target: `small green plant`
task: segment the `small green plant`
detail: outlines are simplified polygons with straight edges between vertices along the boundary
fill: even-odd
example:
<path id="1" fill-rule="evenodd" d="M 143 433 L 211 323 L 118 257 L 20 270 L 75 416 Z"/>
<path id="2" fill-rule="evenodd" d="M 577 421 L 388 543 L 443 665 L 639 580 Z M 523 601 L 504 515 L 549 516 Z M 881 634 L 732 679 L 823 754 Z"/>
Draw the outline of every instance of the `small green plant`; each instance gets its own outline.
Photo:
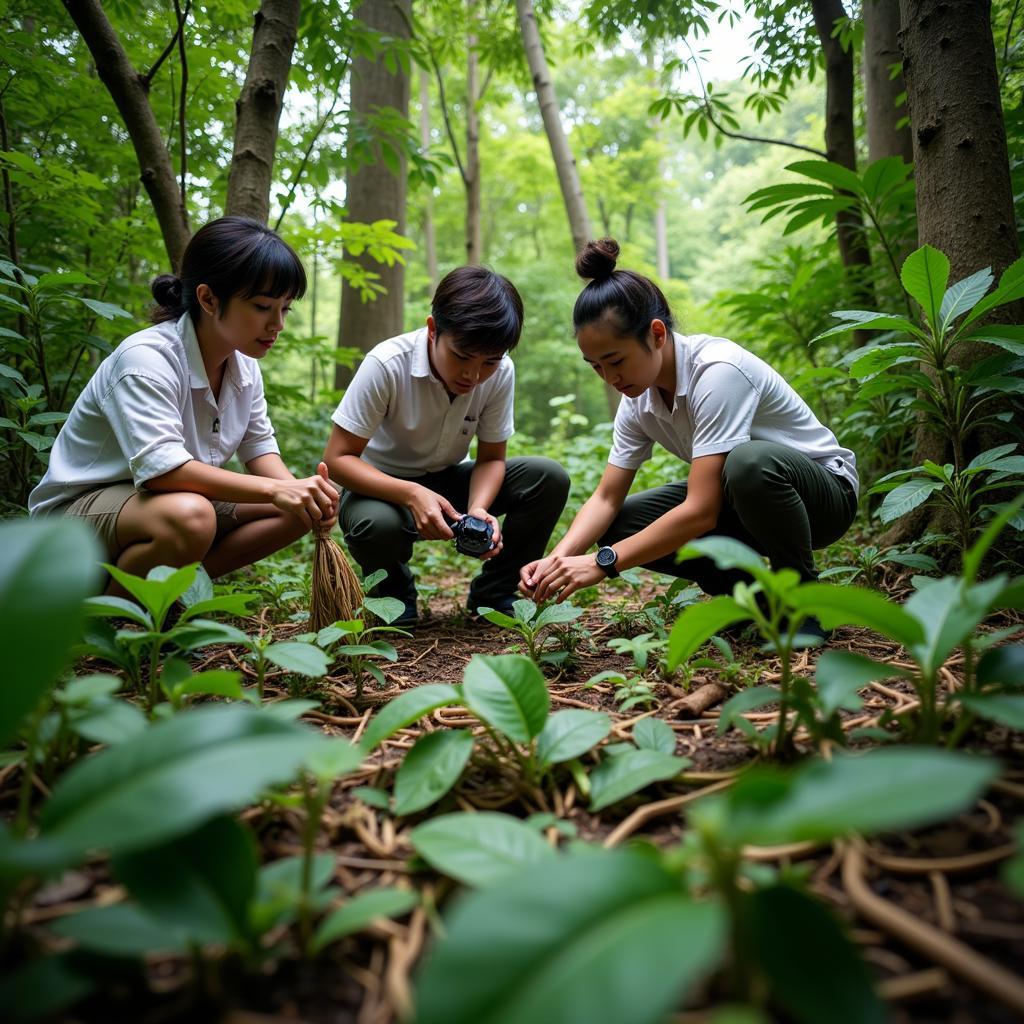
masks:
<path id="1" fill-rule="evenodd" d="M 925 573 L 937 573 L 941 570 L 935 559 L 921 552 L 912 551 L 900 546 L 891 546 L 880 548 L 874 545 L 851 545 L 852 564 L 833 566 L 821 571 L 818 576 L 820 580 L 836 579 L 844 583 L 849 584 L 862 580 L 865 585 L 872 588 L 878 585 L 880 572 L 883 566 L 891 564 L 901 566 Z"/>
<path id="2" fill-rule="evenodd" d="M 618 706 L 618 710 L 623 713 L 635 707 L 653 707 L 659 702 L 652 683 L 641 676 L 627 674 L 617 670 L 603 670 L 588 679 L 584 685 L 587 689 L 607 682 L 614 686 L 613 698 Z"/>
<path id="3" fill-rule="evenodd" d="M 538 664 L 559 664 L 565 660 L 565 653 L 557 643 L 552 644 L 553 636 L 541 636 L 553 627 L 573 622 L 583 614 L 581 609 L 569 603 L 548 603 L 540 607 L 528 599 L 520 599 L 513 603 L 511 616 L 485 606 L 479 609 L 481 615 L 490 622 L 516 632 L 524 642 L 527 655 Z"/>

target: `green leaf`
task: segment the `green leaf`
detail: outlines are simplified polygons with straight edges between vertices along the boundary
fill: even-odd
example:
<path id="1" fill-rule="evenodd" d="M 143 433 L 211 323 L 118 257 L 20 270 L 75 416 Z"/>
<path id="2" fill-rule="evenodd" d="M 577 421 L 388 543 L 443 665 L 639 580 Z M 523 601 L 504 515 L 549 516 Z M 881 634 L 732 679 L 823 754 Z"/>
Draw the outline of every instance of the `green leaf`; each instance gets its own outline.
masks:
<path id="1" fill-rule="evenodd" d="M 394 597 L 366 597 L 363 602 L 363 608 L 371 613 L 378 619 L 387 624 L 392 623 L 404 613 L 405 607 L 404 602 Z"/>
<path id="2" fill-rule="evenodd" d="M 773 686 L 756 686 L 741 690 L 732 696 L 723 706 L 720 712 L 717 730 L 717 735 L 723 735 L 741 719 L 744 713 L 758 709 L 779 700 L 780 692 L 778 688 Z"/>
<path id="3" fill-rule="evenodd" d="M 859 195 L 863 194 L 863 184 L 856 172 L 838 163 L 829 161 L 799 161 L 788 165 L 786 169 L 846 191 Z"/>
<path id="4" fill-rule="evenodd" d="M 728 625 L 749 619 L 751 615 L 731 597 L 720 595 L 709 600 L 686 607 L 675 621 L 669 637 L 667 665 L 671 672 L 691 658 L 702 645 L 712 636 Z"/>
<path id="5" fill-rule="evenodd" d="M 873 660 L 862 655 L 847 651 L 828 650 L 821 654 L 816 665 L 815 676 L 823 713 L 827 716 L 840 709 L 857 710 L 862 704 L 857 691 L 868 683 L 898 675 L 905 674 L 902 670 Z"/>
<path id="6" fill-rule="evenodd" d="M 999 578 L 969 587 L 953 576 L 936 580 L 920 580 L 918 590 L 904 603 L 903 610 L 920 622 L 924 635 L 923 641 L 911 647 L 911 651 L 927 675 L 936 672 L 953 650 L 962 643 L 987 614 L 990 606 L 989 598 L 1002 587 Z"/>
<path id="7" fill-rule="evenodd" d="M 548 717 L 537 739 L 536 755 L 538 764 L 542 769 L 580 756 L 593 748 L 609 734 L 612 724 L 608 714 L 582 709 L 569 709 L 556 712 Z"/>
<path id="8" fill-rule="evenodd" d="M 419 984 L 417 1024 L 538 1024 L 541 1020 L 567 1024 L 656 1024 L 683 1001 L 690 989 L 718 965 L 725 952 L 726 922 L 724 911 L 714 902 L 695 903 L 680 892 L 678 880 L 649 858 L 632 852 L 584 850 L 549 862 L 541 873 L 529 866 L 497 886 L 481 890 L 462 901 L 448 918 L 446 933 L 428 959 Z"/>
<path id="9" fill-rule="evenodd" d="M 126 599 L 109 595 L 96 595 L 88 598 L 85 603 L 85 611 L 87 615 L 107 617 L 127 618 L 149 630 L 153 629 L 153 621 L 150 615 L 134 602 Z"/>
<path id="10" fill-rule="evenodd" d="M 145 733 L 73 765 L 57 784 L 41 815 L 42 834 L 83 852 L 105 848 L 115 852 L 130 851 L 168 841 L 211 818 L 254 801 L 267 785 L 291 781 L 313 746 L 324 741 L 320 734 L 240 705 L 215 705 L 184 712 L 149 728 Z"/>
<path id="11" fill-rule="evenodd" d="M 675 757 L 658 750 L 638 749 L 623 752 L 612 757 L 606 757 L 590 775 L 591 789 L 591 810 L 595 812 L 617 802 L 656 781 L 664 781 L 674 778 L 692 763 L 689 759 Z"/>
<path id="12" fill-rule="evenodd" d="M 419 739 L 408 752 L 397 772 L 395 787 L 395 812 L 399 817 L 411 814 L 433 804 L 450 790 L 458 780 L 472 752 L 475 739 L 469 730 L 443 730 L 429 733 Z"/>
<path id="13" fill-rule="evenodd" d="M 222 612 L 237 616 L 243 616 L 247 613 L 252 602 L 258 599 L 258 595 L 246 593 L 227 595 L 200 600 L 188 606 L 182 613 L 179 622 L 184 622 L 202 615 L 208 615 L 214 612 Z"/>
<path id="14" fill-rule="evenodd" d="M 888 493 L 876 513 L 881 522 L 888 523 L 905 515 L 922 504 L 932 494 L 945 486 L 943 482 L 924 478 L 919 478 L 903 483 Z"/>
<path id="15" fill-rule="evenodd" d="M 112 320 L 116 318 L 133 318 L 131 313 L 116 305 L 98 300 L 79 296 L 74 296 L 83 304 L 103 318 L 108 320 Z"/>
<path id="16" fill-rule="evenodd" d="M 994 345 L 1018 356 L 1024 356 L 1024 326 L 1006 325 L 986 325 L 975 329 L 962 336 L 960 340 L 969 340 L 989 343 Z"/>
<path id="17" fill-rule="evenodd" d="M 126 572 L 112 565 L 104 563 L 105 567 L 112 577 L 134 597 L 152 617 L 156 627 L 161 628 L 167 613 L 174 602 L 184 594 L 193 583 L 196 575 L 197 564 L 191 564 L 175 570 L 165 566 L 158 566 L 151 570 L 144 579 Z"/>
<path id="18" fill-rule="evenodd" d="M 1012 694 L 961 694 L 959 700 L 968 710 L 988 721 L 995 722 L 1014 730 L 1024 730 L 1024 695 Z"/>
<path id="19" fill-rule="evenodd" d="M 83 618 L 83 601 L 98 582 L 99 551 L 93 533 L 81 522 L 65 519 L 23 520 L 0 524 L 0 648 L 4 653 L 2 696 L 0 703 L 0 750 L 7 746 L 17 733 L 23 719 L 36 707 L 43 695 L 53 686 L 70 653 L 71 646 L 78 638 Z"/>
<path id="20" fill-rule="evenodd" d="M 543 729 L 548 715 L 550 700 L 545 679 L 539 668 L 528 658 L 520 655 L 500 655 L 494 656 L 474 655 L 464 671 L 463 693 L 466 707 L 476 716 L 498 730 L 514 742 L 527 743 Z"/>
<path id="21" fill-rule="evenodd" d="M 96 702 L 83 714 L 76 716 L 70 726 L 73 732 L 89 742 L 113 746 L 139 735 L 148 727 L 146 716 L 138 707 L 128 701 L 112 699 L 104 702 Z"/>
<path id="22" fill-rule="evenodd" d="M 376 919 L 397 917 L 406 913 L 419 904 L 419 897 L 414 890 L 381 887 L 360 893 L 346 901 L 342 907 L 327 917 L 318 928 L 312 940 L 312 952 L 317 953 L 327 945 L 341 938 L 362 930 Z"/>
<path id="23" fill-rule="evenodd" d="M 940 251 L 930 246 L 925 245 L 911 253 L 904 262 L 901 272 L 901 281 L 908 294 L 918 302 L 937 335 L 941 330 L 940 309 L 947 285 L 950 266 L 948 258 Z"/>
<path id="24" fill-rule="evenodd" d="M 310 677 L 320 677 L 327 674 L 329 663 L 327 656 L 320 648 L 312 644 L 294 641 L 284 641 L 269 645 L 264 652 L 265 658 L 286 671 Z"/>
<path id="25" fill-rule="evenodd" d="M 313 748 L 310 752 L 305 765 L 321 782 L 328 782 L 353 771 L 361 765 L 365 755 L 362 747 L 351 743 L 347 740 L 339 737 L 334 737 Z"/>
<path id="26" fill-rule="evenodd" d="M 245 696 L 241 684 L 241 675 L 238 671 L 224 670 L 209 670 L 188 677 L 174 687 L 176 694 L 182 696 L 200 694 L 221 696 L 236 700 L 244 700 Z"/>
<path id="27" fill-rule="evenodd" d="M 162 923 L 172 932 L 186 935 L 191 942 L 231 945 L 249 940 L 249 906 L 256 892 L 257 864 L 256 846 L 250 831 L 229 817 L 215 817 L 195 831 L 176 840 L 150 849 L 114 857 L 112 863 L 114 873 L 127 887 L 147 915 Z"/>
<path id="28" fill-rule="evenodd" d="M 135 904 L 122 903 L 111 906 L 94 908 L 66 916 L 50 923 L 49 928 L 58 935 L 73 940 L 84 949 L 109 956 L 139 957 L 152 953 L 184 953 L 188 947 L 186 935 L 167 926 L 164 922 L 156 920 Z"/>
<path id="29" fill-rule="evenodd" d="M 800 1024 L 883 1024 L 891 1018 L 874 991 L 872 976 L 833 914 L 817 899 L 784 885 L 775 885 L 754 892 L 749 901 L 749 921 L 752 946 L 771 988 L 772 1004 L 780 1006 L 786 1013 L 786 1017 Z"/>
<path id="30" fill-rule="evenodd" d="M 885 830 L 916 828 L 945 819 L 971 805 L 998 772 L 997 761 L 937 749 L 899 747 L 870 750 L 862 755 L 836 754 L 830 762 L 811 761 L 788 776 L 775 772 L 754 770 L 741 778 L 725 798 L 730 839 L 737 844 L 771 845 L 808 840 L 824 841 L 853 832 L 869 834 Z"/>
<path id="31" fill-rule="evenodd" d="M 416 827 L 410 835 L 410 841 L 415 851 L 436 870 L 470 886 L 483 887 L 490 885 L 529 865 L 547 864 L 556 854 L 535 828 L 509 815 L 492 812 L 443 814 Z"/>
<path id="32" fill-rule="evenodd" d="M 1018 686 L 1024 685 L 1024 645 L 1017 644 L 988 650 L 978 663 L 976 676 L 978 684 L 984 686 L 999 684 Z"/>
<path id="33" fill-rule="evenodd" d="M 1024 494 L 1020 494 L 1017 498 L 1005 505 L 987 525 L 979 538 L 975 541 L 964 555 L 962 565 L 962 576 L 967 584 L 973 583 L 977 576 L 985 556 L 1007 523 L 1011 521 L 1024 506 Z"/>
<path id="34" fill-rule="evenodd" d="M 63 688 L 54 693 L 54 698 L 58 703 L 66 705 L 82 705 L 87 704 L 96 698 L 109 696 L 117 692 L 122 687 L 122 681 L 119 677 L 105 674 L 97 674 L 72 679 Z"/>
<path id="35" fill-rule="evenodd" d="M 42 291 L 66 286 L 79 284 L 96 285 L 96 281 L 79 271 L 71 271 L 60 273 L 45 273 L 40 276 L 36 285 L 37 291 Z"/>
<path id="36" fill-rule="evenodd" d="M 968 325 L 981 317 L 990 310 L 1014 301 L 1024 298 L 1024 257 L 1018 259 L 1007 268 L 1001 276 L 997 288 L 978 302 L 964 321 L 964 326 Z"/>
<path id="37" fill-rule="evenodd" d="M 676 738 L 675 734 L 669 725 L 661 719 L 653 717 L 648 717 L 641 720 L 634 725 L 632 732 L 633 741 L 639 749 L 647 749 L 659 751 L 668 754 L 674 754 L 676 747 Z"/>
<path id="38" fill-rule="evenodd" d="M 923 641 L 924 635 L 920 624 L 898 605 L 865 588 L 814 583 L 801 585 L 789 594 L 795 610 L 804 614 L 817 616 L 825 628 L 832 629 L 845 625 L 853 625 L 867 627 L 908 647 Z"/>
<path id="39" fill-rule="evenodd" d="M 403 693 L 383 707 L 372 719 L 362 738 L 361 744 L 367 752 L 371 751 L 387 738 L 433 711 L 441 707 L 461 702 L 462 696 L 460 689 L 454 686 L 439 683 L 423 685 Z"/>
<path id="40" fill-rule="evenodd" d="M 947 330 L 954 320 L 969 310 L 985 295 L 994 280 L 991 268 L 985 268 L 950 286 L 943 298 L 939 315 L 943 331 Z"/>
<path id="41" fill-rule="evenodd" d="M 537 616 L 533 624 L 535 631 L 547 626 L 567 623 L 578 619 L 583 613 L 583 609 L 568 603 L 553 603 L 542 609 Z"/>
<path id="42" fill-rule="evenodd" d="M 256 897 L 250 908 L 250 922 L 253 933 L 263 934 L 274 927 L 289 923 L 296 919 L 304 894 L 303 889 L 304 859 L 303 854 L 285 858 L 263 866 L 259 872 Z M 336 865 L 334 853 L 320 853 L 313 856 L 309 890 L 314 894 L 313 903 L 315 909 L 330 902 L 332 894 L 323 891 L 333 877 Z"/>

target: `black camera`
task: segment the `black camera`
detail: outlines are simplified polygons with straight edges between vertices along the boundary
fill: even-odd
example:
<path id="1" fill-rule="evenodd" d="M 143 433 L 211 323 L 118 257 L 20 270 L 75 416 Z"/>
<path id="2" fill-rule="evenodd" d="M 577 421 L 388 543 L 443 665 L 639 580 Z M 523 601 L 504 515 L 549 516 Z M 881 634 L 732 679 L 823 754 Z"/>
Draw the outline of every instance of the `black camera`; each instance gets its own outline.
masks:
<path id="1" fill-rule="evenodd" d="M 464 554 L 478 557 L 493 548 L 493 528 L 490 522 L 471 515 L 466 515 L 451 525 L 457 551 Z"/>

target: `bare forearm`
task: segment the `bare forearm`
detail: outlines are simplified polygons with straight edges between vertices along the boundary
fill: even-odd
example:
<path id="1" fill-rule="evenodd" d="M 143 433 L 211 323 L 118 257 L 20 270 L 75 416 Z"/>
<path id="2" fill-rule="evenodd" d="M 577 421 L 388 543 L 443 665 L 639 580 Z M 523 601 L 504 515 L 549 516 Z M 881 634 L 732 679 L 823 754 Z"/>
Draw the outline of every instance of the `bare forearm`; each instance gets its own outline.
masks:
<path id="1" fill-rule="evenodd" d="M 709 518 L 707 511 L 690 506 L 684 502 L 637 533 L 613 544 L 618 554 L 617 567 L 621 569 L 646 564 L 676 551 L 692 540 L 705 534 L 714 527 L 715 521 Z"/>
<path id="2" fill-rule="evenodd" d="M 331 479 L 348 490 L 396 504 L 406 504 L 411 496 L 415 483 L 389 476 L 356 455 L 343 455 L 327 461 Z"/>
<path id="3" fill-rule="evenodd" d="M 552 550 L 551 555 L 575 555 L 584 553 L 605 533 L 615 518 L 620 506 L 596 492 L 583 505 L 565 535 Z"/>
<path id="4" fill-rule="evenodd" d="M 148 480 L 144 485 L 146 489 L 159 493 L 187 491 L 215 500 L 254 504 L 271 503 L 274 491 L 270 477 L 239 473 L 208 465 L 197 460 L 192 460 L 160 476 Z"/>
<path id="5" fill-rule="evenodd" d="M 488 509 L 496 497 L 502 485 L 505 474 L 505 461 L 497 459 L 483 462 L 477 461 L 471 475 L 467 510 L 477 508 Z"/>
<path id="6" fill-rule="evenodd" d="M 246 464 L 246 468 L 250 474 L 272 479 L 291 480 L 295 478 L 284 462 L 280 455 L 275 453 L 268 453 L 249 460 Z"/>

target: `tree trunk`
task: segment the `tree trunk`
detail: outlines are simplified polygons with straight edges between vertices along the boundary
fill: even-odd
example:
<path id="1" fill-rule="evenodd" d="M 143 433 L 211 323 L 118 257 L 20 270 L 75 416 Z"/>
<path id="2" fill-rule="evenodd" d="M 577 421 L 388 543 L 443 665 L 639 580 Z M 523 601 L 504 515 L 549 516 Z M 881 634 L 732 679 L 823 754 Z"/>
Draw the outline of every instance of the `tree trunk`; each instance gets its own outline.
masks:
<path id="1" fill-rule="evenodd" d="M 244 85 L 236 105 L 236 124 L 233 153 L 229 173 L 225 213 L 253 217 L 264 223 L 268 221 L 273 166 L 280 117 L 296 39 L 300 10 L 300 0 L 263 0 L 260 9 L 255 15 L 252 47 Z"/>
<path id="2" fill-rule="evenodd" d="M 825 142 L 827 158 L 856 172 L 856 145 L 854 121 L 854 61 L 852 52 L 844 51 L 838 39 L 831 36 L 837 20 L 847 16 L 841 0 L 812 0 L 814 21 L 825 57 L 826 75 L 826 103 Z M 837 214 L 837 239 L 843 266 L 853 272 L 855 290 L 868 293 L 863 296 L 869 309 L 872 300 L 866 274 L 871 264 L 871 258 L 864 234 L 862 217 L 858 208 Z"/>
<path id="3" fill-rule="evenodd" d="M 477 0 L 466 0 L 467 28 L 467 84 L 466 107 L 466 254 L 467 264 L 478 265 L 482 261 L 481 192 L 479 146 L 479 67 L 478 40 L 475 29 Z"/>
<path id="4" fill-rule="evenodd" d="M 665 200 L 660 200 L 655 210 L 655 233 L 656 255 L 656 266 L 659 277 L 663 282 L 668 280 L 670 276 L 670 266 L 667 233 L 667 210 Z"/>
<path id="5" fill-rule="evenodd" d="M 952 4 L 945 0 L 901 0 L 902 27 L 900 37 L 908 95 L 916 181 L 919 242 L 940 249 L 949 259 L 951 283 L 989 265 L 997 276 L 1019 256 L 1005 129 L 1002 113 L 988 0 Z M 915 465 L 927 459 L 947 462 L 948 439 L 922 423 L 917 434 Z M 908 515 L 886 536 L 892 543 L 943 525 L 939 521 L 924 523 Z M 1015 440 L 1008 432 L 987 427 L 983 436 L 970 439 L 966 457 L 994 445 Z M 992 346 L 973 344 L 954 352 L 953 361 L 963 370 L 996 351 Z M 1000 308 L 1000 322 L 1024 322 L 1022 302 Z"/>
<path id="6" fill-rule="evenodd" d="M 913 150 L 909 124 L 897 128 L 897 123 L 906 116 L 905 103 L 897 103 L 898 97 L 906 90 L 902 72 L 892 77 L 889 69 L 903 60 L 899 48 L 900 11 L 898 0 L 863 0 L 865 108 L 869 163 L 890 156 L 898 156 L 908 163 L 912 162 Z"/>
<path id="7" fill-rule="evenodd" d="M 148 82 L 133 66 L 98 0 L 63 0 L 64 5 L 82 36 L 94 60 L 98 74 L 115 103 L 131 139 L 140 169 L 140 178 L 151 200 L 172 268 L 177 271 L 190 234 L 187 212 L 176 180 L 169 153 L 156 121 L 148 96 Z"/>
<path id="8" fill-rule="evenodd" d="M 426 188 L 426 196 L 424 206 L 423 228 L 426 269 L 429 282 L 429 290 L 432 297 L 439 281 L 436 243 L 433 212 L 434 203 L 433 187 L 428 184 Z M 421 68 L 419 76 L 420 108 L 420 134 L 421 148 L 425 154 L 431 146 L 430 123 L 429 74 Z"/>
<path id="9" fill-rule="evenodd" d="M 386 292 L 371 302 L 362 302 L 359 293 L 343 279 L 337 342 L 339 346 L 352 346 L 367 351 L 380 341 L 401 333 L 404 325 L 404 267 L 398 260 L 390 268 L 364 253 L 353 258 L 367 270 L 377 275 Z M 395 220 L 397 233 L 405 234 L 407 170 L 404 156 L 400 158 L 399 174 L 392 174 L 380 158 L 379 144 L 374 144 L 377 161 L 348 170 L 346 208 L 348 220 L 367 224 L 382 219 Z M 351 119 L 353 124 L 382 107 L 395 108 L 404 119 L 408 117 L 410 87 L 409 78 L 399 64 L 394 75 L 385 66 L 381 53 L 374 60 L 359 56 L 353 63 L 351 77 Z M 355 11 L 355 16 L 369 27 L 385 36 L 398 39 L 409 39 L 411 16 L 411 0 L 364 0 Z M 351 378 L 351 372 L 339 364 L 335 374 L 335 388 L 343 389 Z"/>
<path id="10" fill-rule="evenodd" d="M 517 13 L 529 68 L 556 169 L 575 249 L 578 254 L 593 236 L 576 164 L 560 119 L 559 109 L 537 24 L 532 0 L 516 0 Z M 609 412 L 613 418 L 618 406 L 619 393 L 606 382 L 605 391 Z"/>

